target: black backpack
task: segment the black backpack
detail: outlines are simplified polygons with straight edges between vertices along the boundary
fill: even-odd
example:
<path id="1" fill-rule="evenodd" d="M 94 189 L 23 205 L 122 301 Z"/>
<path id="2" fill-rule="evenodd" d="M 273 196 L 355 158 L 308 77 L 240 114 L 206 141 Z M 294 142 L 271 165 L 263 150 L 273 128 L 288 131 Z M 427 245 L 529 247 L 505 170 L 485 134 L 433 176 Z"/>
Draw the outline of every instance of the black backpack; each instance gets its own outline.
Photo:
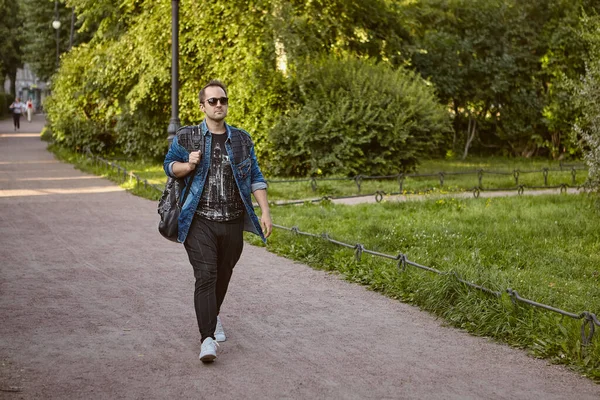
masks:
<path id="1" fill-rule="evenodd" d="M 184 178 L 175 178 L 169 177 L 164 190 L 158 204 L 158 213 L 161 217 L 158 225 L 158 229 L 161 235 L 170 241 L 177 242 L 178 234 L 178 220 L 181 208 L 185 201 L 189 192 L 189 187 L 186 191 L 186 178 L 191 184 L 195 171 L 192 175 Z M 193 147 L 193 151 L 199 150 L 204 142 L 200 134 L 198 126 L 193 126 L 191 131 Z"/>

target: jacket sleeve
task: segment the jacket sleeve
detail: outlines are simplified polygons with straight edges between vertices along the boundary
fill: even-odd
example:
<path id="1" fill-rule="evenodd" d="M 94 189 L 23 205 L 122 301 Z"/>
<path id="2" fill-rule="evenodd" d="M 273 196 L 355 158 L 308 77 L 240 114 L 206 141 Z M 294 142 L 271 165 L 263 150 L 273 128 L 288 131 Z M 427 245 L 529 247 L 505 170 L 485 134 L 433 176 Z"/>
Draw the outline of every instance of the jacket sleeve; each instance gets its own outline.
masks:
<path id="1" fill-rule="evenodd" d="M 189 154 L 186 149 L 181 146 L 178 142 L 178 138 L 175 137 L 165 157 L 163 164 L 163 168 L 167 176 L 174 178 L 176 178 L 173 172 L 172 167 L 175 162 L 189 162 Z"/>
<path id="2" fill-rule="evenodd" d="M 251 190 L 252 192 L 263 189 L 267 189 L 268 185 L 262 173 L 258 164 L 257 158 L 255 152 L 254 147 L 252 144 L 250 158 L 251 156 Z"/>

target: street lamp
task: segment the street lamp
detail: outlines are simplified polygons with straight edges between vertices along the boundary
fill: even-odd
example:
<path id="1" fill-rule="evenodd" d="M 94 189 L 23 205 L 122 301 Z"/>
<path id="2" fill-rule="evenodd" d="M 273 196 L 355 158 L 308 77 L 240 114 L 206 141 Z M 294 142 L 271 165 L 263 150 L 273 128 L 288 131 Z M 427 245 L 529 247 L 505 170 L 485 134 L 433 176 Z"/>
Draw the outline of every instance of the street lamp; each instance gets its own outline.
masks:
<path id="1" fill-rule="evenodd" d="M 59 64 L 59 38 L 61 23 L 58 19 L 58 0 L 55 0 L 55 18 L 53 22 L 52 21 L 52 26 L 56 31 L 56 66 L 58 70 Z"/>
<path id="2" fill-rule="evenodd" d="M 74 31 L 74 26 L 75 16 L 74 12 L 75 8 L 73 6 L 72 11 L 71 19 L 70 34 L 69 47 L 69 51 L 71 50 L 73 45 Z"/>
<path id="3" fill-rule="evenodd" d="M 178 100 L 179 84 L 178 79 L 179 73 L 178 69 L 179 49 L 179 0 L 172 0 L 172 71 L 171 92 L 172 102 L 171 117 L 168 128 L 168 141 L 170 146 L 177 131 L 180 126 L 180 122 L 178 108 Z"/>

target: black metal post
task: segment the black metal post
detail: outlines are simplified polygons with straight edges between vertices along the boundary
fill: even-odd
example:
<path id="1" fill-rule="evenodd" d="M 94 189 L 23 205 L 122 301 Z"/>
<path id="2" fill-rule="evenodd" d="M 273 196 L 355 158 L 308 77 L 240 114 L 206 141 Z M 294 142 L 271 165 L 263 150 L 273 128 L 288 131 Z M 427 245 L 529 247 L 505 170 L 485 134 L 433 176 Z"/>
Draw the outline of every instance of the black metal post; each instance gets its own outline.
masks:
<path id="1" fill-rule="evenodd" d="M 73 45 L 74 33 L 74 19 L 75 21 L 74 7 L 72 10 L 71 21 L 70 32 L 69 51 L 70 51 Z"/>
<path id="2" fill-rule="evenodd" d="M 168 140 L 170 145 L 180 125 L 178 102 L 179 82 L 178 83 L 179 73 L 178 63 L 179 57 L 179 0 L 172 0 L 172 80 L 171 84 L 172 110 L 171 117 L 168 128 Z"/>
<path id="3" fill-rule="evenodd" d="M 56 63 L 57 69 L 59 66 L 59 37 L 60 29 L 57 29 L 56 32 Z"/>
<path id="4" fill-rule="evenodd" d="M 58 70 L 59 64 L 59 54 L 60 26 L 59 27 L 54 29 L 56 29 L 56 67 Z M 59 21 L 58 16 L 59 18 L 58 11 L 58 0 L 55 0 L 55 21 Z"/>

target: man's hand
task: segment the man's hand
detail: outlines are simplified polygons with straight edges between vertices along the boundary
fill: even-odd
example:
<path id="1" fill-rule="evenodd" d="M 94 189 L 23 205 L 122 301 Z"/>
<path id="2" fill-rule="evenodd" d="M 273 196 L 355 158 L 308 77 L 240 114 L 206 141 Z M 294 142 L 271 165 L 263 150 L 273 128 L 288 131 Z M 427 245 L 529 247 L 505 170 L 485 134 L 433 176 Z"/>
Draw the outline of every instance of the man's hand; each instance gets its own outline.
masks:
<path id="1" fill-rule="evenodd" d="M 193 170 L 200 161 L 201 157 L 201 154 L 199 150 L 191 152 L 190 151 L 188 164 L 190 165 L 190 170 Z"/>
<path id="2" fill-rule="evenodd" d="M 262 228 L 265 238 L 269 237 L 272 231 L 272 221 L 269 212 L 265 213 L 262 213 L 261 218 L 261 224 Z"/>
<path id="3" fill-rule="evenodd" d="M 199 164 L 201 157 L 200 151 L 194 151 L 189 154 L 188 162 L 177 162 L 173 163 L 172 171 L 176 178 L 180 178 L 184 177 L 191 173 L 195 169 L 197 164 Z"/>
<path id="4" fill-rule="evenodd" d="M 254 196 L 258 203 L 260 207 L 261 211 L 261 219 L 260 217 L 261 227 L 265 238 L 269 237 L 272 231 L 272 223 L 269 206 L 267 199 L 267 193 L 266 189 L 258 189 L 253 192 Z"/>

